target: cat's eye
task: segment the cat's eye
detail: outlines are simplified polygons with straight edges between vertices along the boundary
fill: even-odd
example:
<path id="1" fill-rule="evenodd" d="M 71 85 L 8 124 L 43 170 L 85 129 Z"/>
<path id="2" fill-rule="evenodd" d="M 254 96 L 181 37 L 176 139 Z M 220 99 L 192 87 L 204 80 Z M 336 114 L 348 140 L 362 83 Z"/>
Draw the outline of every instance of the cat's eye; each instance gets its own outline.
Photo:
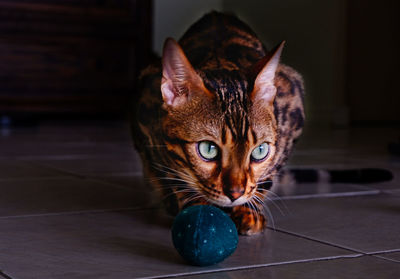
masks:
<path id="1" fill-rule="evenodd" d="M 211 161 L 216 160 L 219 154 L 219 150 L 217 145 L 210 141 L 202 141 L 198 143 L 198 152 L 203 159 L 207 161 Z"/>
<path id="2" fill-rule="evenodd" d="M 251 154 L 251 160 L 255 162 L 259 162 L 265 159 L 269 153 L 269 145 L 265 142 L 261 144 L 254 149 Z"/>

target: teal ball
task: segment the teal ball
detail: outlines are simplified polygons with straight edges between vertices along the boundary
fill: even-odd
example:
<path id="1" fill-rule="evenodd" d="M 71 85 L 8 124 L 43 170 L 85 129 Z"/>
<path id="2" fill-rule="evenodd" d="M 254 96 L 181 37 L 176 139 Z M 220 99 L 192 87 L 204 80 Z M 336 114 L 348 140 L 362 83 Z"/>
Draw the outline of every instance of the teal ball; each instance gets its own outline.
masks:
<path id="1" fill-rule="evenodd" d="M 175 219 L 172 228 L 172 238 L 174 246 L 181 256 L 191 264 L 199 266 L 205 266 L 215 264 L 222 261 L 234 252 L 238 243 L 238 234 L 235 225 L 229 216 L 221 210 L 213 206 L 207 205 L 195 205 L 187 208 L 180 212 Z"/>

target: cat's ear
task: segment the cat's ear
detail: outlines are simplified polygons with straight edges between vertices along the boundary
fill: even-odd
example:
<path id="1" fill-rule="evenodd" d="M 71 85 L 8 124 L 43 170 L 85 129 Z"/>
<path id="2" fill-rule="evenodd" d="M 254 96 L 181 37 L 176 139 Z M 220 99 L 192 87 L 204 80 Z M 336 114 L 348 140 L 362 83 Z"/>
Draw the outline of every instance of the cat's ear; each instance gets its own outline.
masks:
<path id="1" fill-rule="evenodd" d="M 274 80 L 277 67 L 278 67 L 281 54 L 285 41 L 283 41 L 252 67 L 251 73 L 255 79 L 254 86 L 253 90 L 251 94 L 251 98 L 254 102 L 259 100 L 263 100 L 268 102 L 272 104 L 276 94 L 276 88 L 274 84 Z"/>
<path id="2" fill-rule="evenodd" d="M 203 81 L 195 71 L 177 42 L 173 38 L 168 38 L 165 42 L 163 50 L 162 61 L 163 71 L 162 75 L 161 90 L 163 99 L 166 104 L 172 106 L 177 106 L 187 101 L 189 97 L 189 94 L 194 88 L 203 86 Z"/>

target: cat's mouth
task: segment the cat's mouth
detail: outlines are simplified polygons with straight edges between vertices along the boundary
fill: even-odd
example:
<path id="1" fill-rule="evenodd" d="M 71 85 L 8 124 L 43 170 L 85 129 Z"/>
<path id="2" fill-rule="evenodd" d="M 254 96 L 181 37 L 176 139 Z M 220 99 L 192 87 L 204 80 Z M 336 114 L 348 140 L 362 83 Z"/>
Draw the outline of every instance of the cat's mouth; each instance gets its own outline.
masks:
<path id="1" fill-rule="evenodd" d="M 219 206 L 224 207 L 233 207 L 245 204 L 249 201 L 249 199 L 243 196 L 233 201 L 228 198 L 227 196 L 223 196 L 222 198 L 211 202 Z"/>
<path id="2" fill-rule="evenodd" d="M 222 207 L 233 207 L 245 204 L 249 202 L 252 198 L 250 193 L 246 195 L 242 195 L 239 197 L 235 199 L 232 198 L 220 191 L 211 192 L 203 188 L 202 191 L 203 196 L 204 196 L 208 203 Z"/>

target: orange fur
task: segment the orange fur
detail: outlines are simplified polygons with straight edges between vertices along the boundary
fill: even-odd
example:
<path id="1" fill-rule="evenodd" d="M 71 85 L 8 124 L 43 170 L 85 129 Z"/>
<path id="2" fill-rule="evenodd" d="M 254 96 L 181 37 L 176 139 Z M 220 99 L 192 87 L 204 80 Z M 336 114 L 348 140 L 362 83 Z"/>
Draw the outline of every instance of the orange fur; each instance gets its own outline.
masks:
<path id="1" fill-rule="evenodd" d="M 254 234 L 262 231 L 266 223 L 263 213 L 264 199 L 268 192 L 262 188 L 269 180 L 274 180 L 287 159 L 295 139 L 300 135 L 304 117 L 302 100 L 304 91 L 301 76 L 290 67 L 279 64 L 279 57 L 282 50 L 282 44 L 271 52 L 267 51 L 249 27 L 234 17 L 213 12 L 203 17 L 188 30 L 178 44 L 172 38 L 166 41 L 161 66 L 158 62 L 145 70 L 141 76 L 138 100 L 133 127 L 135 145 L 141 156 L 144 167 L 145 176 L 154 181 L 153 186 L 159 190 L 160 198 L 166 198 L 167 209 L 174 214 L 186 205 L 211 203 L 229 211 L 241 234 Z M 199 154 L 198 145 L 204 141 L 211 142 L 216 146 L 219 153 L 215 160 L 206 160 Z M 268 143 L 269 152 L 265 159 L 258 161 L 252 157 L 251 153 L 263 143 Z"/>

